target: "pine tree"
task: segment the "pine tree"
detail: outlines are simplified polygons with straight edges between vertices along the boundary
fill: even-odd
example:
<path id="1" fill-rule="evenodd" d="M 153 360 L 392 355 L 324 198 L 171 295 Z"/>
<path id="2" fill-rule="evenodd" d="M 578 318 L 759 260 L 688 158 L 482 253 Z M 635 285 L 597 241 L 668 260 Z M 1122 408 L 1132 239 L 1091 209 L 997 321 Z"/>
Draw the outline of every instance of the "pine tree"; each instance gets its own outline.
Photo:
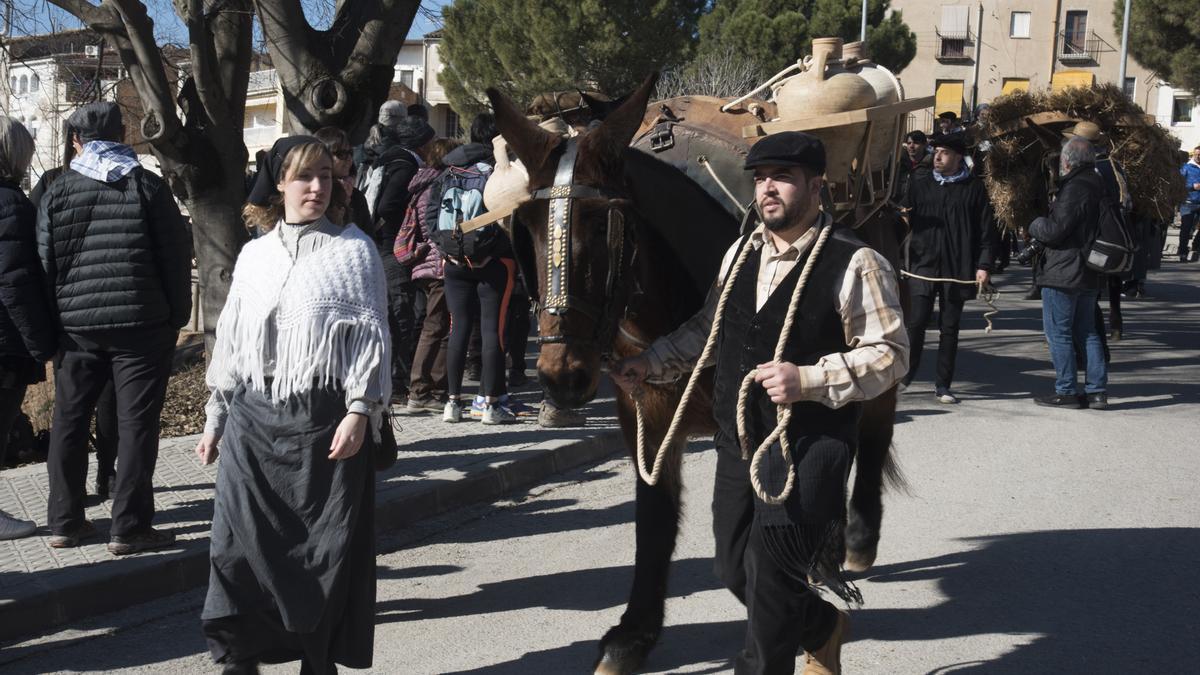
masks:
<path id="1" fill-rule="evenodd" d="M 692 56 L 698 22 L 707 0 L 458 0 L 445 8 L 442 59 L 446 66 L 440 78 L 454 109 L 466 116 L 487 107 L 481 94 L 486 87 L 495 86 L 519 103 L 526 103 L 539 93 L 576 88 L 593 89 L 616 97 L 632 90 L 651 72 L 686 62 Z"/>
<path id="2" fill-rule="evenodd" d="M 1130 53 L 1139 63 L 1155 72 L 1174 87 L 1187 90 L 1200 95 L 1200 8 L 1195 0 L 1139 0 L 1132 3 L 1129 40 Z M 1114 25 L 1118 35 L 1122 32 L 1125 0 L 1114 0 Z"/>
<path id="3" fill-rule="evenodd" d="M 731 47 L 773 73 L 794 62 L 808 52 L 813 37 L 841 37 L 849 41 L 859 40 L 862 4 L 853 0 L 718 0 L 712 10 L 700 20 L 700 53 L 706 53 Z M 891 0 L 870 0 L 868 6 L 867 48 L 874 61 L 898 72 L 910 62 L 916 53 L 916 38 L 904 22 L 899 12 L 887 13 Z"/>

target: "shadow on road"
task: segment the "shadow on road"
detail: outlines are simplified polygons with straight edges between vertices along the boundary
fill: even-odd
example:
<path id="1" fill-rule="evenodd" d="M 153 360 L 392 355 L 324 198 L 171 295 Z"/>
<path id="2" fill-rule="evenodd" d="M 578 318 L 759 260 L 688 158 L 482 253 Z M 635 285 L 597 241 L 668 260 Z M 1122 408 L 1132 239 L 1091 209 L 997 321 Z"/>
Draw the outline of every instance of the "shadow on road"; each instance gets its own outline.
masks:
<path id="1" fill-rule="evenodd" d="M 1200 558 L 1200 529 L 1186 528 L 1043 531 L 968 539 L 976 548 L 970 551 L 875 568 L 869 578 L 872 584 L 935 580 L 946 601 L 930 609 L 864 609 L 854 613 L 854 638 L 893 641 L 929 641 L 980 635 L 1028 635 L 1028 640 L 1010 652 L 988 662 L 949 664 L 932 672 L 1028 673 L 1037 672 L 1136 673 L 1185 672 L 1200 659 L 1200 591 L 1195 582 L 1195 564 Z"/>

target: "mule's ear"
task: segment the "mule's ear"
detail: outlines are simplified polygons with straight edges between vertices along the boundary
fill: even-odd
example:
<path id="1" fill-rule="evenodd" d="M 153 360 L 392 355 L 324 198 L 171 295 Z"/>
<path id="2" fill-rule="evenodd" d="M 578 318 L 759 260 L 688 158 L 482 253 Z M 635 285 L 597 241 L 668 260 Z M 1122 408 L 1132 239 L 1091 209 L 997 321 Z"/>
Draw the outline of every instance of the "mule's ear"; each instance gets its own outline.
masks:
<path id="1" fill-rule="evenodd" d="M 579 91 L 580 95 L 583 102 L 587 107 L 595 119 L 600 120 L 606 119 L 612 111 L 617 109 L 628 100 L 630 93 L 615 100 L 607 101 L 599 100 L 585 92 Z"/>
<path id="2" fill-rule="evenodd" d="M 494 88 L 487 88 L 486 93 L 495 115 L 497 128 L 510 147 L 531 174 L 543 166 L 552 151 L 561 141 L 561 137 L 543 129 L 525 116 L 509 98 Z"/>
<path id="3" fill-rule="evenodd" d="M 620 158 L 631 141 L 643 121 L 648 103 L 658 79 L 658 74 L 653 72 L 636 91 L 624 98 L 622 103 L 608 115 L 601 125 L 586 135 L 585 142 L 592 151 L 611 158 Z"/>

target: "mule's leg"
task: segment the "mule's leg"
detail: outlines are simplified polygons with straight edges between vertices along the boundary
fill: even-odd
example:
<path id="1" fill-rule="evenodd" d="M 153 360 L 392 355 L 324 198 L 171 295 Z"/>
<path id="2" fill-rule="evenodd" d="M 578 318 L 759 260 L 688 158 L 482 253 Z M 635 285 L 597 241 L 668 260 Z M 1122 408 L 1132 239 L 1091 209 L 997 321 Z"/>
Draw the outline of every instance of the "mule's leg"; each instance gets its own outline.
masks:
<path id="1" fill-rule="evenodd" d="M 610 629 L 601 641 L 599 658 L 594 672 L 605 675 L 631 673 L 639 668 L 657 641 L 663 624 L 669 566 L 676 542 L 680 510 L 679 483 L 676 475 L 667 476 L 665 471 L 657 486 L 650 486 L 640 479 L 636 478 L 636 546 L 634 578 L 628 604 L 619 624 Z"/>
<path id="2" fill-rule="evenodd" d="M 848 510 L 848 520 L 845 534 L 846 554 L 844 565 L 846 569 L 855 572 L 865 572 L 874 564 L 881 529 L 883 480 L 886 473 L 895 480 L 899 480 L 895 466 L 890 456 L 896 404 L 896 389 L 894 388 L 884 394 L 864 404 L 862 417 L 859 427 L 859 442 L 856 457 L 856 476 Z"/>

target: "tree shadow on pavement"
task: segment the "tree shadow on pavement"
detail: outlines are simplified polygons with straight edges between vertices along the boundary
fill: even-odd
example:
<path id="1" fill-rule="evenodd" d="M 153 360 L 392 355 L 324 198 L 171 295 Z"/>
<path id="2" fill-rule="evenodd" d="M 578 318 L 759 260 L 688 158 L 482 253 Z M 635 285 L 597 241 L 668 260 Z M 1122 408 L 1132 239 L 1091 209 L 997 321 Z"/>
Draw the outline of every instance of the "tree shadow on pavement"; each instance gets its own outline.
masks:
<path id="1" fill-rule="evenodd" d="M 675 672 L 684 667 L 699 664 L 710 664 L 707 668 L 689 671 L 701 675 L 732 671 L 732 659 L 741 648 L 745 621 L 733 621 L 672 625 L 665 627 L 659 642 L 639 672 Z M 555 648 L 527 653 L 515 660 L 474 669 L 452 672 L 447 675 L 502 675 L 522 673 L 559 673 L 586 672 L 598 656 L 599 634 L 596 640 L 576 642 Z"/>
<path id="2" fill-rule="evenodd" d="M 1195 564 L 1200 558 L 1200 528 L 1161 528 L 1044 531 L 967 539 L 978 548 L 934 558 L 877 567 L 869 576 L 871 584 L 935 580 L 945 601 L 930 609 L 864 609 L 854 613 L 854 638 L 893 641 L 929 641 L 978 635 L 1028 635 L 1028 640 L 1003 656 L 984 662 L 948 664 L 932 672 L 1029 673 L 1073 672 L 1088 673 L 1166 673 L 1192 670 L 1200 659 L 1200 592 L 1195 582 Z"/>
<path id="3" fill-rule="evenodd" d="M 441 598 L 402 598 L 377 603 L 377 623 L 485 615 L 534 608 L 559 610 L 600 611 L 624 604 L 627 590 L 632 585 L 633 565 L 593 568 L 533 576 L 480 585 L 477 590 L 464 595 Z M 721 587 L 712 571 L 712 559 L 692 558 L 672 562 L 669 597 L 680 597 Z"/>

